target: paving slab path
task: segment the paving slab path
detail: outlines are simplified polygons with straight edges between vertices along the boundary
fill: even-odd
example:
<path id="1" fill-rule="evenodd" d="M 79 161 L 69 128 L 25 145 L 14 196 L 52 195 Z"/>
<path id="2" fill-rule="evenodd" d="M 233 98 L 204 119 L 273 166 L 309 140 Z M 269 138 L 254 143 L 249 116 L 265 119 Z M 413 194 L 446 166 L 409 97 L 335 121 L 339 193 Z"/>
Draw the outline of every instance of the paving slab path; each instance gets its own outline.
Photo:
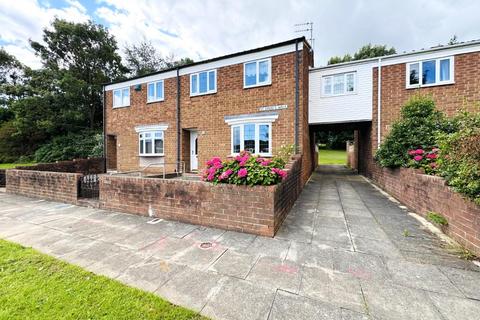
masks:
<path id="1" fill-rule="evenodd" d="M 480 269 L 472 263 L 461 259 L 438 238 L 426 230 L 418 221 L 376 189 L 363 178 L 341 167 L 324 166 L 313 174 L 275 239 L 162 220 L 150 225 L 151 218 L 76 206 L 0 193 L 0 237 L 24 245 L 138 288 L 153 292 L 172 302 L 197 311 L 214 319 L 444 319 L 466 320 L 480 319 Z"/>

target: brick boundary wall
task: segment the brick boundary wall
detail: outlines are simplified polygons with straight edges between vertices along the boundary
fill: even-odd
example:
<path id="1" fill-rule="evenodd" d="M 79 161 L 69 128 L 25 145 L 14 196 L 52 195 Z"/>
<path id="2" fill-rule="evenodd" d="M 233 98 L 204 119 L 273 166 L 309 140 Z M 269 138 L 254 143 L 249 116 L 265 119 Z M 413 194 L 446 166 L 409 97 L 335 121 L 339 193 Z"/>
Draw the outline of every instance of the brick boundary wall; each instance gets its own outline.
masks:
<path id="1" fill-rule="evenodd" d="M 4 169 L 0 169 L 0 187 L 5 187 L 6 185 L 6 170 Z"/>
<path id="2" fill-rule="evenodd" d="M 241 186 L 226 184 L 215 185 L 201 181 L 172 180 L 166 179 L 132 177 L 115 175 L 100 175 L 100 209 L 115 210 L 139 215 L 156 217 L 224 229 L 273 237 L 300 193 L 303 186 L 302 182 L 301 157 L 297 156 L 295 160 L 287 165 L 288 176 L 281 184 L 274 186 Z"/>
<path id="3" fill-rule="evenodd" d="M 393 169 L 381 168 L 375 165 L 371 175 L 373 182 L 379 186 L 413 211 L 425 217 L 428 210 L 444 215 L 448 221 L 448 226 L 444 231 L 463 246 L 480 257 L 480 207 L 468 199 L 463 198 L 459 193 L 455 192 L 447 186 L 443 178 L 436 176 L 426 175 L 416 170 L 405 168 Z"/>
<path id="4" fill-rule="evenodd" d="M 78 185 L 78 181 L 82 175 L 81 173 L 75 173 L 55 172 L 28 170 L 8 169 L 6 172 L 6 192 L 8 193 L 57 201 L 74 204 L 77 204 Z"/>
<path id="5" fill-rule="evenodd" d="M 68 161 L 59 161 L 52 163 L 41 163 L 31 166 L 17 166 L 16 169 L 25 170 L 41 171 L 60 172 L 91 174 L 105 173 L 105 158 L 88 158 L 86 159 L 76 159 Z"/>

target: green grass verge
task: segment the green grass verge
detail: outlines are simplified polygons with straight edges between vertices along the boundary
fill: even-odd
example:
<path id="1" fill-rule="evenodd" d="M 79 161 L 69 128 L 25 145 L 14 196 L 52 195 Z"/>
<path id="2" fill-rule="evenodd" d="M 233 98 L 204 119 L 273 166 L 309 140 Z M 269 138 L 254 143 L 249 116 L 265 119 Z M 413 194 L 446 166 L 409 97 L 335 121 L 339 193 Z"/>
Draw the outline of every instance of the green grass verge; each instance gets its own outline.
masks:
<path id="1" fill-rule="evenodd" d="M 88 272 L 78 267 L 63 262 L 40 253 L 32 249 L 23 247 L 0 239 L 0 319 L 207 319 L 194 312 L 171 304 L 157 296 L 122 284 L 114 280 Z"/>
<path id="2" fill-rule="evenodd" d="M 322 165 L 344 165 L 346 164 L 347 154 L 345 150 L 328 150 L 322 149 L 320 150 L 319 151 L 319 164 Z"/>
<path id="3" fill-rule="evenodd" d="M 17 166 L 31 166 L 37 164 L 35 163 L 0 163 L 0 169 L 11 169 L 16 167 Z"/>

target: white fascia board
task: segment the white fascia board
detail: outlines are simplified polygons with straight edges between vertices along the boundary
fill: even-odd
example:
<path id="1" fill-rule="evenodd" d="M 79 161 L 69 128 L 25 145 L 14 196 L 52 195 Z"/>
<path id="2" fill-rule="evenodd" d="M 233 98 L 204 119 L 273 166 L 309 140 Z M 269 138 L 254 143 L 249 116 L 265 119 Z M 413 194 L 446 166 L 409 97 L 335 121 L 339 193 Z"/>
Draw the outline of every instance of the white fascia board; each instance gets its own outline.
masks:
<path id="1" fill-rule="evenodd" d="M 168 124 L 162 123 L 158 124 L 150 125 L 143 125 L 137 126 L 135 127 L 135 131 L 138 133 L 142 132 L 157 131 L 163 131 L 167 130 L 168 126 Z"/>
<path id="2" fill-rule="evenodd" d="M 382 58 L 382 66 L 413 62 L 432 59 L 436 59 L 444 57 L 453 56 L 463 54 L 471 53 L 480 51 L 480 43 L 475 45 L 468 46 L 462 47 L 455 47 L 436 50 L 436 51 L 412 53 L 407 55 L 389 58 L 388 57 Z"/>
<path id="3" fill-rule="evenodd" d="M 176 77 L 176 70 L 172 70 L 164 73 L 161 73 L 148 76 L 137 79 L 128 80 L 123 82 L 116 83 L 105 86 L 105 91 L 115 90 L 116 89 L 133 86 L 134 85 L 148 83 L 165 79 L 170 78 Z"/>
<path id="4" fill-rule="evenodd" d="M 288 44 L 288 45 L 255 52 L 210 62 L 203 63 L 189 67 L 180 67 L 179 73 L 181 76 L 202 71 L 210 70 L 232 65 L 244 63 L 250 61 L 262 59 L 293 52 L 295 51 L 295 44 Z M 107 91 L 156 81 L 176 77 L 176 70 L 172 70 L 167 72 L 152 75 L 113 84 L 105 85 L 105 91 Z M 302 50 L 303 42 L 298 42 L 298 50 Z"/>

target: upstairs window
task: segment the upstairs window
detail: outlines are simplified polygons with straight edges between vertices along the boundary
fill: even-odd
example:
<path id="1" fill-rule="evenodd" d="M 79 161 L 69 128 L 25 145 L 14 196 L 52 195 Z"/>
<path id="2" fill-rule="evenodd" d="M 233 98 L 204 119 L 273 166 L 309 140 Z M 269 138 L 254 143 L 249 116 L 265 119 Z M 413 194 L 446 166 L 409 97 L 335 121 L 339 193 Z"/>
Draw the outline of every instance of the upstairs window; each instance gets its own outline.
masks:
<path id="1" fill-rule="evenodd" d="M 139 132 L 139 156 L 164 156 L 164 131 L 148 131 L 146 132 Z"/>
<path id="2" fill-rule="evenodd" d="M 217 89 L 217 70 L 209 70 L 211 71 L 206 71 L 193 74 L 190 75 L 190 95 L 192 96 L 216 93 Z"/>
<path id="3" fill-rule="evenodd" d="M 244 63 L 244 88 L 254 87 L 259 86 L 267 85 L 271 84 L 271 58 L 265 59 Z"/>
<path id="4" fill-rule="evenodd" d="M 125 107 L 130 105 L 130 90 L 128 86 L 127 88 L 125 88 L 117 89 L 113 90 L 113 108 L 121 107 Z"/>
<path id="5" fill-rule="evenodd" d="M 151 102 L 162 101 L 164 100 L 164 84 L 163 80 L 161 81 L 153 82 L 147 84 L 147 102 Z"/>
<path id="6" fill-rule="evenodd" d="M 326 76 L 322 77 L 322 85 L 323 87 L 322 92 L 324 96 L 333 96 L 338 95 L 351 94 L 356 92 L 356 72 L 350 72 L 348 73 L 344 73 Z"/>
<path id="7" fill-rule="evenodd" d="M 430 86 L 446 84 L 450 84 L 454 82 L 453 73 L 454 65 L 454 61 L 453 57 L 446 57 L 444 58 L 434 59 L 409 63 L 406 66 L 407 70 L 406 75 L 407 76 L 406 83 L 406 88 L 413 88 Z"/>

